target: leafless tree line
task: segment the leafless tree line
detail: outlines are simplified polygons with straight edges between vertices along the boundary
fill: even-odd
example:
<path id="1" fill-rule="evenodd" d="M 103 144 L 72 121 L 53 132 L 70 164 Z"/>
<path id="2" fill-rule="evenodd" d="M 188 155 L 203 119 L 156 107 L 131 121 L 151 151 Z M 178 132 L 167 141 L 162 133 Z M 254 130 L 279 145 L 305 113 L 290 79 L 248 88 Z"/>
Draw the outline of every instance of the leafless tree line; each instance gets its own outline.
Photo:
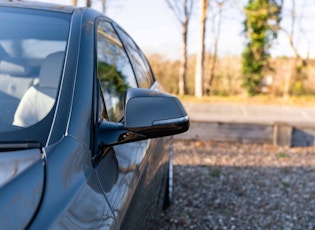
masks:
<path id="1" fill-rule="evenodd" d="M 182 53 L 179 82 L 179 94 L 181 95 L 185 94 L 185 87 L 187 67 L 187 47 L 188 27 L 193 11 L 193 7 L 199 6 L 199 28 L 200 27 L 198 47 L 196 51 L 195 95 L 196 97 L 200 97 L 211 92 L 213 79 L 216 77 L 216 66 L 218 55 L 218 46 L 220 41 L 221 27 L 222 22 L 224 19 L 224 11 L 229 8 L 233 8 L 241 13 L 244 13 L 243 8 L 237 1 L 229 0 L 199 0 L 199 5 L 197 1 L 191 0 L 165 0 L 168 5 L 180 23 L 182 30 L 183 41 L 182 48 Z M 284 85 L 284 96 L 288 96 L 293 81 L 296 80 L 298 73 L 307 63 L 307 56 L 303 58 L 299 52 L 298 46 L 300 45 L 297 35 L 302 36 L 307 40 L 307 37 L 301 22 L 303 18 L 303 10 L 307 4 L 313 4 L 308 0 L 299 4 L 303 6 L 297 9 L 296 0 L 287 0 L 283 2 L 290 3 L 282 6 L 283 10 L 282 18 L 289 22 L 289 23 L 281 25 L 280 31 L 285 34 L 290 47 L 293 52 L 295 61 L 293 64 L 291 73 L 286 78 Z M 205 31 L 210 28 L 212 28 L 211 34 L 213 43 L 211 45 L 212 50 L 210 62 L 205 67 Z M 210 68 L 209 76 L 204 76 L 205 73 L 204 68 Z"/>
<path id="2" fill-rule="evenodd" d="M 232 8 L 242 14 L 244 6 L 235 0 L 165 0 L 169 8 L 173 13 L 178 23 L 179 28 L 181 28 L 182 41 L 181 58 L 179 66 L 178 89 L 178 93 L 181 95 L 187 94 L 187 66 L 188 56 L 187 52 L 189 32 L 189 28 L 192 17 L 197 11 L 193 10 L 199 7 L 199 35 L 198 50 L 196 50 L 195 81 L 194 93 L 196 97 L 201 97 L 206 94 L 210 94 L 213 89 L 213 82 L 217 75 L 216 71 L 216 67 L 218 59 L 218 48 L 220 43 L 221 27 L 223 21 L 227 20 L 225 12 Z M 314 4 L 311 0 L 307 0 L 299 4 L 303 6 L 297 9 L 297 0 L 286 0 L 283 2 L 290 3 L 284 6 L 282 17 L 286 19 L 289 23 L 281 25 L 280 30 L 287 36 L 287 41 L 293 52 L 295 61 L 292 67 L 291 74 L 287 75 L 284 84 L 284 95 L 288 96 L 292 83 L 297 77 L 297 71 L 307 64 L 307 57 L 302 57 L 298 48 L 300 40 L 296 38 L 298 34 L 309 40 L 301 22 L 303 18 L 303 10 L 310 4 Z M 101 0 L 102 6 L 102 11 L 105 12 L 106 0 Z M 205 43 L 211 41 L 210 50 L 206 50 Z M 91 7 L 93 2 L 90 0 L 86 0 L 86 6 Z M 211 38 L 206 38 L 207 31 L 211 34 Z M 72 0 L 72 5 L 77 5 L 77 0 Z M 210 58 L 205 58 L 206 53 L 211 53 Z M 204 68 L 208 68 L 207 72 Z"/>

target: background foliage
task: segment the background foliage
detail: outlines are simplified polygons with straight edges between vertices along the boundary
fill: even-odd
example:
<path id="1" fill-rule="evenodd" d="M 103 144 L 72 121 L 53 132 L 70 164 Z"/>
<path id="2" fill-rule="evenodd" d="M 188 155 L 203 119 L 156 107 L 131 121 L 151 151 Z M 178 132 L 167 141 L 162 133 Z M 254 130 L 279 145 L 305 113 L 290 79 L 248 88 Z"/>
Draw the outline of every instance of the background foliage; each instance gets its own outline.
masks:
<path id="1" fill-rule="evenodd" d="M 249 0 L 248 4 L 245 8 L 244 11 L 246 15 L 244 26 L 246 35 L 247 43 L 242 55 L 243 59 L 242 68 L 244 76 L 244 80 L 242 85 L 246 90 L 249 95 L 255 95 L 260 93 L 260 84 L 264 75 L 264 72 L 269 70 L 268 66 L 269 52 L 272 42 L 277 36 L 277 32 L 279 28 L 281 8 L 281 0 L 278 4 L 275 0 Z"/>

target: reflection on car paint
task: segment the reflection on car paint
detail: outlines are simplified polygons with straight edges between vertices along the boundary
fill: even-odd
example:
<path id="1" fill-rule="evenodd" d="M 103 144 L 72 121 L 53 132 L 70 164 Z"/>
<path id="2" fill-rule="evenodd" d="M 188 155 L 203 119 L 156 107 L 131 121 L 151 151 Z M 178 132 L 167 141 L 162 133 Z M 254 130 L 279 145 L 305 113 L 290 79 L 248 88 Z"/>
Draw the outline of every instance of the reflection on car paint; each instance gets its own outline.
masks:
<path id="1" fill-rule="evenodd" d="M 140 172 L 144 170 L 139 167 L 146 165 L 146 162 L 143 162 L 151 141 L 149 140 L 145 140 L 143 141 L 139 141 L 137 142 L 124 144 L 113 147 L 115 151 L 118 162 L 119 168 L 119 173 L 117 182 L 112 189 L 108 192 L 106 194 L 107 199 L 109 200 L 112 207 L 116 216 L 123 216 L 123 211 L 125 211 L 135 190 L 137 184 L 139 180 Z"/>
<path id="2" fill-rule="evenodd" d="M 104 198 L 104 195 L 97 185 L 96 179 L 96 175 L 90 175 L 92 176 L 88 179 L 88 183 L 81 188 L 76 197 L 69 208 L 64 214 L 53 228 L 58 229 L 109 229 L 117 224 L 108 205 L 101 205 L 107 202 Z"/>
<path id="3" fill-rule="evenodd" d="M 92 166 L 90 158 L 91 154 L 90 150 L 81 143 L 71 137 L 67 136 L 60 142 L 45 149 L 47 157 L 47 180 L 44 198 L 42 208 L 50 211 L 49 213 L 41 212 L 38 216 L 39 218 L 33 224 L 31 229 L 43 229 L 47 228 L 60 229 L 90 229 L 97 228 L 101 229 L 107 226 L 115 226 L 115 221 L 111 210 L 99 185 L 96 173 Z M 63 212 L 58 212 L 54 209 L 57 207 L 63 209 Z"/>
<path id="4" fill-rule="evenodd" d="M 132 171 L 136 171 L 134 170 L 139 166 L 142 161 L 149 146 L 150 142 L 150 141 L 147 140 L 131 143 L 115 146 L 113 147 L 115 150 L 119 165 L 119 169 L 121 173 Z"/>
<path id="5" fill-rule="evenodd" d="M 44 186 L 44 176 L 43 161 L 41 157 L 41 153 L 39 149 L 33 149 L 29 150 L 25 150 L 6 152 L 1 152 L 0 157 L 5 162 L 0 161 L 1 163 L 0 168 L 2 180 L 2 184 L 0 186 L 0 217 L 0 229 L 23 229 L 28 224 L 30 219 L 39 206 Z M 3 171 L 7 169 L 10 170 L 9 173 Z M 18 161 L 18 156 L 22 157 Z M 11 154 L 12 152 L 12 156 L 8 156 Z"/>
<path id="6" fill-rule="evenodd" d="M 42 158 L 41 153 L 39 149 L 28 149 L 28 150 L 5 152 L 1 153 L 0 156 L 0 187 L 7 182 L 12 178 L 22 172 L 29 167 L 34 163 Z"/>

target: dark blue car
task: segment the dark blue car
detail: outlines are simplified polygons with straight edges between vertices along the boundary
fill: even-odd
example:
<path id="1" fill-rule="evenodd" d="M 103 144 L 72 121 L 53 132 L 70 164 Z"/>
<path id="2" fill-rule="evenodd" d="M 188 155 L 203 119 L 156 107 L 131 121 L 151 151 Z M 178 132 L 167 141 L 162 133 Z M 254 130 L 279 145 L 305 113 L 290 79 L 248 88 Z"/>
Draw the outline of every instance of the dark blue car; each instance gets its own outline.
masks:
<path id="1" fill-rule="evenodd" d="M 148 63 L 145 57 L 127 33 L 114 22 L 93 9 L 34 3 L 1 1 L 0 6 L 0 229 L 133 229 L 150 228 L 150 223 L 170 201 L 172 180 L 171 136 L 188 130 L 189 120 L 184 108 L 176 97 L 161 92 Z"/>

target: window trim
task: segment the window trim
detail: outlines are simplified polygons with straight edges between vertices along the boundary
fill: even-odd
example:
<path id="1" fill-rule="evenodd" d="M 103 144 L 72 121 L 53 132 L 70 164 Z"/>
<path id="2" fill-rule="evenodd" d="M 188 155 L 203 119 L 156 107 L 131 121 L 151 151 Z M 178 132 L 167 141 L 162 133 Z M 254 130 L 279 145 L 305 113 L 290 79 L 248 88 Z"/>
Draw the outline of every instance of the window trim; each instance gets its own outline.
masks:
<path id="1" fill-rule="evenodd" d="M 123 37 L 122 39 L 122 34 L 126 34 L 124 35 L 131 40 L 136 49 L 139 54 L 140 57 L 145 64 L 149 71 L 151 76 L 151 84 L 149 88 L 153 88 L 152 87 L 156 81 L 156 79 L 153 72 L 148 60 L 142 51 L 136 43 L 128 33 L 116 23 L 112 22 L 112 24 L 121 41 L 124 41 Z M 140 87 L 139 81 L 136 73 L 134 65 L 136 65 L 136 63 L 134 63 L 134 58 L 132 58 L 132 55 L 128 49 L 123 43 L 124 48 L 129 58 L 130 62 L 132 65 L 135 77 L 138 84 L 138 87 Z"/>

